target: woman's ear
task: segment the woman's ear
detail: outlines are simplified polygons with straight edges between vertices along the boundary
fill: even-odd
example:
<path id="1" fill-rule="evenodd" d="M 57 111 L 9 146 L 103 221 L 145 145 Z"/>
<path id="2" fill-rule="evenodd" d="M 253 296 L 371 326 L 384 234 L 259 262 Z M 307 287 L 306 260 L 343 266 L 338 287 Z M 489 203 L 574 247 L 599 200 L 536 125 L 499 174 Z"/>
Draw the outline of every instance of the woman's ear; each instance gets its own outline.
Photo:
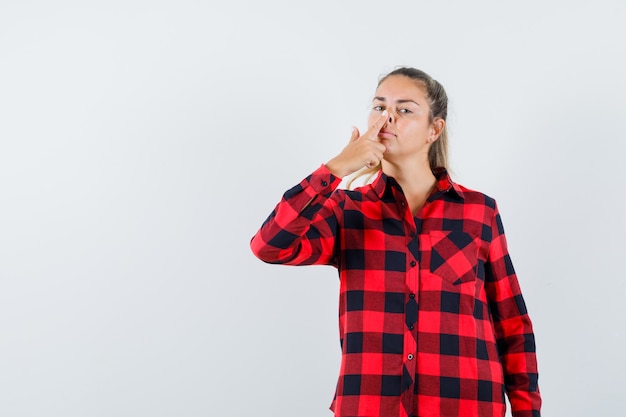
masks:
<path id="1" fill-rule="evenodd" d="M 435 118 L 431 125 L 431 134 L 429 138 L 429 142 L 431 143 L 437 140 L 442 132 L 445 126 L 445 122 L 446 121 L 441 118 Z"/>

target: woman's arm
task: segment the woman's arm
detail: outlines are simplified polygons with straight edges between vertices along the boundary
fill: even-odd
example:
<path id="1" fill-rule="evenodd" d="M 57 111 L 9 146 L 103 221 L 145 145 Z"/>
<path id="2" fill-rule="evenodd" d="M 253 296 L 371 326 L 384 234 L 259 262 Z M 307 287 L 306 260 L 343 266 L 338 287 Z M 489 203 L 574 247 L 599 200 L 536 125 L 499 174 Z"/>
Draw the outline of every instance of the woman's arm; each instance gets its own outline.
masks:
<path id="1" fill-rule="evenodd" d="M 362 136 L 355 127 L 348 143 L 340 153 L 284 194 L 282 199 L 251 241 L 251 249 L 258 258 L 266 262 L 296 265 L 325 264 L 337 265 L 334 252 L 337 222 L 334 212 L 338 203 L 329 197 L 340 183 L 342 177 L 350 174 L 368 164 L 374 166 L 382 159 L 385 148 L 378 139 L 378 133 L 387 120 L 388 113 L 384 110 L 380 115 Z"/>
<path id="2" fill-rule="evenodd" d="M 506 391 L 509 399 L 514 417 L 540 417 L 541 399 L 538 383 L 538 374 L 535 341 L 532 325 L 508 251 L 507 244 L 500 215 L 496 205 L 492 221 L 492 236 L 486 268 L 485 286 L 490 309 L 494 324 L 494 329 L 504 373 Z"/>
<path id="3" fill-rule="evenodd" d="M 250 242 L 251 250 L 257 257 L 265 262 L 272 263 L 294 265 L 328 264 L 336 266 L 335 251 L 335 241 L 337 233 L 337 220 L 335 216 L 335 210 L 337 203 L 330 196 L 342 180 L 333 175 L 326 166 L 322 165 L 309 176 L 285 193 L 280 201 Z"/>

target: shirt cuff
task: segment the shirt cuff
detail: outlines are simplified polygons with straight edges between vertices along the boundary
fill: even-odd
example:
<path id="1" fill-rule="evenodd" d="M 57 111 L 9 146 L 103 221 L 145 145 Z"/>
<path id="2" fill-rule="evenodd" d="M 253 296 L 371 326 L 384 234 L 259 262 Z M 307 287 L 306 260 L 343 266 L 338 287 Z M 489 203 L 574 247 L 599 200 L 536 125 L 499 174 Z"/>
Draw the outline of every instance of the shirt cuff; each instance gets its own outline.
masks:
<path id="1" fill-rule="evenodd" d="M 309 184 L 315 192 L 322 195 L 326 195 L 331 193 L 338 187 L 342 180 L 338 177 L 332 174 L 325 164 L 322 164 L 319 168 L 314 171 L 308 178 Z"/>

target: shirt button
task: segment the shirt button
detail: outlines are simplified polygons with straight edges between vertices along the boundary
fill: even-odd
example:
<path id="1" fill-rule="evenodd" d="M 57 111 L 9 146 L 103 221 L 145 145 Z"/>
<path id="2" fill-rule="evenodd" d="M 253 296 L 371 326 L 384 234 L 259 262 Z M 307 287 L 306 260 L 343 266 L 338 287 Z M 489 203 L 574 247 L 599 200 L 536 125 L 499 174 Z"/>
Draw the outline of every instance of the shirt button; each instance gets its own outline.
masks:
<path id="1" fill-rule="evenodd" d="M 413 354 L 410 354 L 407 356 L 408 360 L 412 360 L 414 358 Z"/>
<path id="2" fill-rule="evenodd" d="M 328 182 L 324 180 L 321 182 L 321 185 L 325 187 L 326 186 L 328 185 Z"/>
<path id="3" fill-rule="evenodd" d="M 415 298 L 415 294 L 414 293 L 410 293 L 409 296 L 409 298 L 414 299 Z"/>
<path id="4" fill-rule="evenodd" d="M 401 206 L 404 207 L 406 206 L 406 203 L 403 201 L 401 201 Z"/>
<path id="5" fill-rule="evenodd" d="M 413 267 L 417 266 L 416 265 L 416 263 L 414 260 L 410 262 L 410 266 Z"/>
<path id="6" fill-rule="evenodd" d="M 413 330 L 414 329 L 414 325 L 412 324 L 408 326 L 409 330 Z"/>

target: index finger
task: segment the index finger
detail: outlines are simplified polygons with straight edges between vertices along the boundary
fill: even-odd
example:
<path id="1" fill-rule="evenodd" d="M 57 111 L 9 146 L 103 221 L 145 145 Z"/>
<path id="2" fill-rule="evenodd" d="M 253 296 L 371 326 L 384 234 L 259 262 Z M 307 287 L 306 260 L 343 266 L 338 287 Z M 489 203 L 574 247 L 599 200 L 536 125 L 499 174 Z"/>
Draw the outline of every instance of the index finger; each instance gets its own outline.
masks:
<path id="1" fill-rule="evenodd" d="M 380 130 L 385 124 L 387 121 L 388 114 L 387 110 L 384 110 L 379 117 L 372 125 L 363 136 L 367 136 L 371 139 L 377 139 L 378 134 Z"/>

